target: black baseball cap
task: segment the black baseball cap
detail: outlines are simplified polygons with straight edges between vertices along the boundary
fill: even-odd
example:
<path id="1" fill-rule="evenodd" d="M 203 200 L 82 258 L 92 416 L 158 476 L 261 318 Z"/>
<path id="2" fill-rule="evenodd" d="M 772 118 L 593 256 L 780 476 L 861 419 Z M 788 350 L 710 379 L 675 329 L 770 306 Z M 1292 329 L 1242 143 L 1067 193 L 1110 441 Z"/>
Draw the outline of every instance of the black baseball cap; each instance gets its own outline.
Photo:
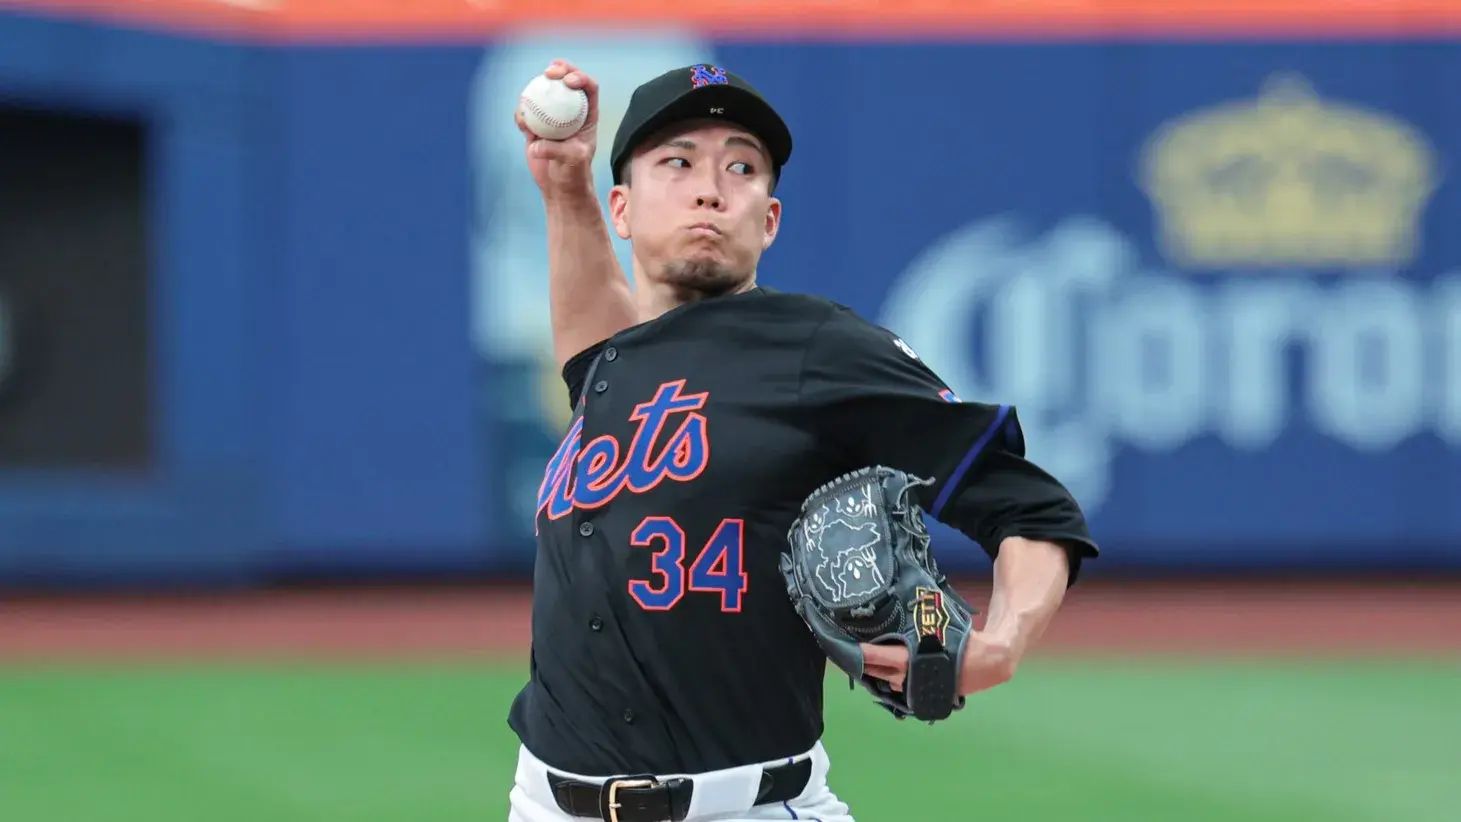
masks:
<path id="1" fill-rule="evenodd" d="M 644 83 L 633 92 L 628 107 L 616 133 L 610 158 L 614 184 L 622 184 L 623 170 L 631 154 L 643 141 L 662 129 L 678 122 L 697 119 L 722 119 L 742 127 L 762 140 L 771 157 L 773 177 L 778 177 L 792 150 L 791 134 L 783 119 L 756 89 L 742 78 L 719 67 L 707 64 L 697 64 L 672 70 Z"/>

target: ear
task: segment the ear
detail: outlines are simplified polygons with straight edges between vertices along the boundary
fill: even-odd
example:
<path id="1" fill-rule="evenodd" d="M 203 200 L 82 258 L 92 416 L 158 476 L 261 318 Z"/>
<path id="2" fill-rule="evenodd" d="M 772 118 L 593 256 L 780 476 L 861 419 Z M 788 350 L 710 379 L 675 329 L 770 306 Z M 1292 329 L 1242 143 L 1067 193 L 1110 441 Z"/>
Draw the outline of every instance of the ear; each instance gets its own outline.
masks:
<path id="1" fill-rule="evenodd" d="M 610 190 L 608 199 L 610 220 L 617 235 L 624 240 L 631 239 L 628 221 L 629 199 L 629 194 L 627 186 L 622 185 L 616 185 Z"/>
<path id="2" fill-rule="evenodd" d="M 782 213 L 782 205 L 780 200 L 773 197 L 768 202 L 765 225 L 765 233 L 763 239 L 763 251 L 769 248 L 774 242 L 779 231 Z"/>

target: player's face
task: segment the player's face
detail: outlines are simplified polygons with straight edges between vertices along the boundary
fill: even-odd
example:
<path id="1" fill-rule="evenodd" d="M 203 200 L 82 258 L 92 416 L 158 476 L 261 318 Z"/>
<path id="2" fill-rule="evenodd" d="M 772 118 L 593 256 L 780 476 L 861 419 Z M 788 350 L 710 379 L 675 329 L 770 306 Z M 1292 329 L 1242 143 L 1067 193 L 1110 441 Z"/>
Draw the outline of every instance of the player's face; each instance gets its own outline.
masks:
<path id="1" fill-rule="evenodd" d="M 718 122 L 684 124 L 649 141 L 631 160 L 629 185 L 616 187 L 610 196 L 610 211 L 618 236 L 632 241 L 635 259 L 646 278 L 685 291 L 687 298 L 731 292 L 752 280 L 761 254 L 776 239 L 782 204 L 770 194 L 772 183 L 770 158 L 758 139 L 744 130 Z"/>

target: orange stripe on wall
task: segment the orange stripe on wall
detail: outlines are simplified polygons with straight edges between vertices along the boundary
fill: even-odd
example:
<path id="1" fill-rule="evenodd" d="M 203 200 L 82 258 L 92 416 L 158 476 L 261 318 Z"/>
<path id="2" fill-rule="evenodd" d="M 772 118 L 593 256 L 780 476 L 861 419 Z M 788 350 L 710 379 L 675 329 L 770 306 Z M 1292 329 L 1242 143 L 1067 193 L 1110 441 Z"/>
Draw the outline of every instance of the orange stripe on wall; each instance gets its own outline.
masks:
<path id="1" fill-rule="evenodd" d="M 464 40 L 503 32 L 516 27 L 546 24 L 652 26 L 658 24 L 690 25 L 710 33 L 753 33 L 759 36 L 791 35 L 817 37 L 893 35 L 975 38 L 995 37 L 1210 36 L 1350 36 L 1461 35 L 1461 0 L 692 0 L 683 3 L 658 0 L 201 0 L 0 0 L 1 8 L 255 38 L 329 40 Z"/>

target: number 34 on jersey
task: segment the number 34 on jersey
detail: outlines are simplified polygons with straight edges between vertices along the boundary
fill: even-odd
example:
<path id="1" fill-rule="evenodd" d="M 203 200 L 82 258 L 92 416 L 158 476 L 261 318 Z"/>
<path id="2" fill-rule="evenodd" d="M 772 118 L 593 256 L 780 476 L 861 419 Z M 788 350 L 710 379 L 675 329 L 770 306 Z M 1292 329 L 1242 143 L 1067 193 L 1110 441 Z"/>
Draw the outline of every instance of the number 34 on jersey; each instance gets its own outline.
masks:
<path id="1" fill-rule="evenodd" d="M 740 612 L 749 580 L 744 570 L 744 521 L 739 519 L 724 519 L 707 542 L 696 549 L 693 557 L 684 531 L 672 517 L 650 516 L 641 521 L 631 534 L 632 547 L 651 550 L 651 579 L 635 579 L 628 582 L 628 593 L 640 607 L 652 611 L 670 611 L 688 595 L 718 595 L 722 612 Z"/>

